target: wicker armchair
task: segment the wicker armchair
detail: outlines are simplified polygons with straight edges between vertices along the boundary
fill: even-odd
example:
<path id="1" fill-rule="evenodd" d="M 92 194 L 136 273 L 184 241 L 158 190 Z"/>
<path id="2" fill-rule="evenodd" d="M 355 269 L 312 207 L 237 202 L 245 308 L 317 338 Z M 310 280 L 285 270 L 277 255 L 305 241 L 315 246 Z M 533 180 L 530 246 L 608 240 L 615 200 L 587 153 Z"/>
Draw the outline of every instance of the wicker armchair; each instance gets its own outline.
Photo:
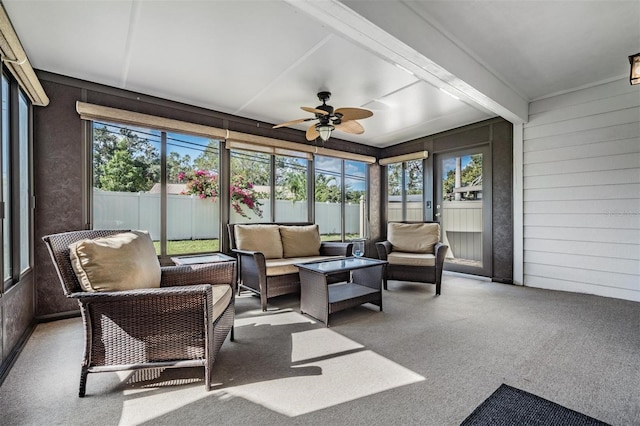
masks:
<path id="1" fill-rule="evenodd" d="M 387 291 L 387 280 L 397 280 L 435 284 L 435 294 L 440 296 L 444 262 L 448 246 L 441 242 L 440 227 L 437 222 L 389 222 L 387 228 L 387 236 L 388 240 L 375 243 L 379 259 L 388 261 L 383 276 L 383 288 Z"/>
<path id="2" fill-rule="evenodd" d="M 69 254 L 69 245 L 80 240 L 104 237 L 126 231 L 106 230 L 90 230 L 61 233 L 43 237 L 52 259 L 65 295 L 78 300 L 85 329 L 85 347 L 80 379 L 79 396 L 85 396 L 87 373 L 165 367 L 181 367 L 204 366 L 206 390 L 211 389 L 211 370 L 216 357 L 227 335 L 233 340 L 235 262 L 229 262 L 192 266 L 178 266 L 162 267 L 160 288 L 97 292 L 84 291 L 74 273 Z M 232 285 L 231 298 L 228 304 L 216 318 L 212 318 L 214 301 L 212 295 L 213 285 Z"/>

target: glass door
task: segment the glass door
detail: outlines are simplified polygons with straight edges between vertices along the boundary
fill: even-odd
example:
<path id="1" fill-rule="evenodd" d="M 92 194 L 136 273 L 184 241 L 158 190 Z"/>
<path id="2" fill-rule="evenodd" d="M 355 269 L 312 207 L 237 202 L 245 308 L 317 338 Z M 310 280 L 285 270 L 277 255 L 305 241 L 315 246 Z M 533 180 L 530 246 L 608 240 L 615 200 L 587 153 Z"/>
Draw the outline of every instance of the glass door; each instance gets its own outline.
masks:
<path id="1" fill-rule="evenodd" d="M 443 242 L 449 246 L 445 264 L 445 270 L 485 276 L 491 276 L 491 185 L 489 147 L 477 148 L 436 155 L 436 207 L 435 212 L 436 220 L 440 222 Z"/>

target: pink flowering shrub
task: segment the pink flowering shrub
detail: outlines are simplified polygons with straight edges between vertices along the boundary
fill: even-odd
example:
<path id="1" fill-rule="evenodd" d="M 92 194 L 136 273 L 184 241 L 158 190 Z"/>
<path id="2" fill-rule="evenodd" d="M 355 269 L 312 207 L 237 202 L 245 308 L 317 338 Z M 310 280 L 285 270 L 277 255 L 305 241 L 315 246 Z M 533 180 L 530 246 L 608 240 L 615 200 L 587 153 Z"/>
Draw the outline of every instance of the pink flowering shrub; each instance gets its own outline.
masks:
<path id="1" fill-rule="evenodd" d="M 253 184 L 249 182 L 241 175 L 236 175 L 231 178 L 230 193 L 230 197 L 231 205 L 235 211 L 243 217 L 248 218 L 248 216 L 243 212 L 241 204 L 243 204 L 256 215 L 261 218 L 262 216 L 261 204 L 258 199 L 258 193 L 253 188 Z"/>
<path id="2" fill-rule="evenodd" d="M 194 170 L 196 171 L 180 172 L 178 176 L 179 181 L 186 183 L 186 187 L 182 194 L 190 194 L 197 195 L 200 199 L 211 198 L 213 202 L 217 199 L 219 187 L 218 178 L 218 174 L 204 170 Z"/>
<path id="3" fill-rule="evenodd" d="M 196 171 L 180 172 L 178 176 L 179 181 L 186 183 L 186 189 L 181 193 L 187 195 L 191 194 L 196 195 L 201 199 L 211 198 L 213 202 L 217 200 L 219 192 L 219 187 L 218 174 L 204 170 L 194 170 Z M 258 199 L 259 193 L 253 189 L 253 184 L 249 182 L 242 176 L 236 175 L 231 178 L 230 193 L 230 197 L 231 205 L 236 212 L 246 218 L 250 217 L 244 212 L 243 206 L 247 208 L 259 217 L 262 217 L 261 204 Z"/>

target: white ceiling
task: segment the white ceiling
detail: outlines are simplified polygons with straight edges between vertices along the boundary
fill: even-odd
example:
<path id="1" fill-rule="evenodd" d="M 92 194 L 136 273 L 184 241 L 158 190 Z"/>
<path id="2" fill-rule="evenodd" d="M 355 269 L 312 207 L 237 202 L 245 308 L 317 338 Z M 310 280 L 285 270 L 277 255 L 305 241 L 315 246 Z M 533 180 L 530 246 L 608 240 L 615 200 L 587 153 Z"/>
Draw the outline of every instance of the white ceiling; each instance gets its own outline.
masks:
<path id="1" fill-rule="evenodd" d="M 4 6 L 34 68 L 65 75 L 275 124 L 312 115 L 298 108 L 318 106 L 317 91 L 330 90 L 333 94 L 329 103 L 335 107 L 353 106 L 372 109 L 374 116 L 361 122 L 366 131 L 361 136 L 335 132 L 334 136 L 380 148 L 500 115 L 513 122 L 526 122 L 528 101 L 629 75 L 628 55 L 640 52 L 640 1 L 363 1 L 359 0 L 163 1 L 123 0 L 118 1 L 2 0 Z M 461 100 L 456 100 L 440 89 L 456 94 Z M 303 131 L 310 123 L 295 126 Z"/>

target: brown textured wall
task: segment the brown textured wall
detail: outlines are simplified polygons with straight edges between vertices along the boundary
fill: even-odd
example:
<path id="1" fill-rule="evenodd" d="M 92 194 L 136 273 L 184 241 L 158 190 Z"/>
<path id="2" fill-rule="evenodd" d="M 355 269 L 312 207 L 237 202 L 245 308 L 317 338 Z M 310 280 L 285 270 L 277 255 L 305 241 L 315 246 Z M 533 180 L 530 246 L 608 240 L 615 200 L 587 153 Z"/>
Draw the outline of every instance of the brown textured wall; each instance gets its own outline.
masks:
<path id="1" fill-rule="evenodd" d="M 36 202 L 34 238 L 34 248 L 36 287 L 36 317 L 79 309 L 77 302 L 65 297 L 46 248 L 41 238 L 48 234 L 80 229 L 84 229 L 83 210 L 83 124 L 75 110 L 75 102 L 81 99 L 81 89 L 61 85 L 42 80 L 42 84 L 51 101 L 48 107 L 34 109 L 34 177 Z"/>
<path id="2" fill-rule="evenodd" d="M 28 273 L 21 277 L 20 283 L 14 286 L 5 293 L 2 298 L 3 333 L 2 334 L 3 339 L 4 357 L 8 356 L 10 351 L 15 348 L 19 341 L 32 324 L 34 316 L 34 286 L 33 273 Z"/>
<path id="3" fill-rule="evenodd" d="M 513 160 L 513 129 L 511 123 L 504 121 L 492 124 L 492 142 L 491 147 L 493 167 L 493 176 L 492 180 L 493 190 L 492 197 L 493 203 L 492 207 L 493 235 L 493 279 L 496 281 L 513 283 Z"/>
<path id="4" fill-rule="evenodd" d="M 381 240 L 385 222 L 382 214 L 382 192 L 381 188 L 382 182 L 382 173 L 385 169 L 377 164 L 370 165 L 369 172 L 369 238 L 365 252 L 368 257 L 377 257 L 377 252 L 375 246 L 375 242 Z"/>

